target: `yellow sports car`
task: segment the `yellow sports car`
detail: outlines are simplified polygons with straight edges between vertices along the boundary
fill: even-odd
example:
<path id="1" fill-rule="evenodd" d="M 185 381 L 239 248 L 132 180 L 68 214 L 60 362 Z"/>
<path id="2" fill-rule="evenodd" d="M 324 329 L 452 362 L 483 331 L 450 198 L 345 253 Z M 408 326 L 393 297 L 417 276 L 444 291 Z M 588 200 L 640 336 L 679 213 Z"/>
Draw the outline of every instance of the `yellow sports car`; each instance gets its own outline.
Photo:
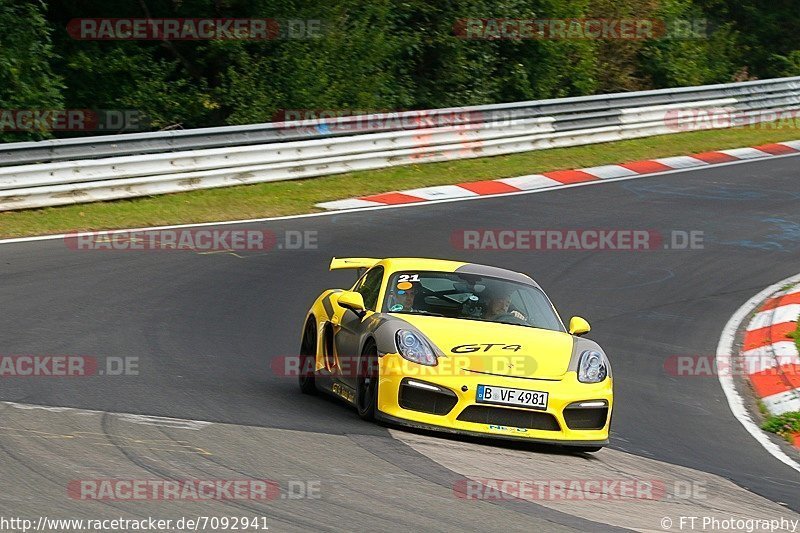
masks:
<path id="1" fill-rule="evenodd" d="M 581 337 L 590 330 L 588 322 L 573 316 L 567 330 L 544 291 L 527 275 L 496 267 L 452 261 L 415 258 L 333 258 L 329 269 L 358 269 L 361 274 L 350 290 L 328 289 L 317 298 L 306 317 L 301 343 L 299 381 L 302 392 L 327 391 L 354 405 L 363 419 L 451 432 L 570 445 L 577 451 L 595 452 L 608 443 L 613 398 L 611 369 L 606 355 L 596 343 Z"/>

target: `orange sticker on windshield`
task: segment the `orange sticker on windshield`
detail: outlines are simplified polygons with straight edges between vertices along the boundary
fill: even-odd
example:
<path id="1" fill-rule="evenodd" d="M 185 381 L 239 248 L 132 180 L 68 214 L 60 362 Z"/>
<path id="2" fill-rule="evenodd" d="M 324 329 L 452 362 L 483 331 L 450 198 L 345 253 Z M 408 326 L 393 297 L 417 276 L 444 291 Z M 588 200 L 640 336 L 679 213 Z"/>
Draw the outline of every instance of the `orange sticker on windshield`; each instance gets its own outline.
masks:
<path id="1" fill-rule="evenodd" d="M 397 284 L 397 289 L 403 290 L 407 290 L 412 288 L 413 287 L 412 283 L 404 281 Z"/>

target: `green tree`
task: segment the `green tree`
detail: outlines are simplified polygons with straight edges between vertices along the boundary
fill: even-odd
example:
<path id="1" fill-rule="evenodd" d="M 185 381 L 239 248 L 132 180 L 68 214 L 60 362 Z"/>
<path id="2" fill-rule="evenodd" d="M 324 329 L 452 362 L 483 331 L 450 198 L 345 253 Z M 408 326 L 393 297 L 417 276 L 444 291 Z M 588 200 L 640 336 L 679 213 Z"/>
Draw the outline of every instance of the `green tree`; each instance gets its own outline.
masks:
<path id="1" fill-rule="evenodd" d="M 14 110 L 28 110 L 32 109 L 51 110 L 63 108 L 64 103 L 61 93 L 62 79 L 54 73 L 50 65 L 57 57 L 50 39 L 50 30 L 44 15 L 44 5 L 39 2 L 19 2 L 15 0 L 0 0 L 0 89 L 0 108 L 9 118 Z M 51 133 L 45 128 L 33 129 L 29 131 L 10 132 L 7 123 L 0 131 L 0 140 L 5 141 L 35 140 L 50 137 Z"/>
<path id="2" fill-rule="evenodd" d="M 739 68 L 758 78 L 767 78 L 794 75 L 798 74 L 796 55 L 800 49 L 800 11 L 796 0 L 772 0 L 768 2 L 761 0 L 694 0 L 696 5 L 704 11 L 706 17 L 715 25 L 727 27 L 736 32 L 737 41 L 736 45 L 740 53 Z"/>
<path id="3" fill-rule="evenodd" d="M 51 0 L 46 8 L 39 2 L 0 0 L 0 24 L 5 30 L 0 40 L 0 104 L 5 108 L 55 108 L 134 109 L 146 116 L 148 129 L 254 123 L 271 120 L 279 109 L 296 109 L 358 111 L 437 108 L 723 82 L 754 76 L 763 77 L 800 74 L 800 15 L 793 0 L 776 0 L 764 6 L 759 0 L 463 0 L 339 0 L 328 2 L 311 0 Z M 322 21 L 322 29 L 315 37 L 265 40 L 165 41 L 77 40 L 66 31 L 70 19 L 83 18 L 266 18 Z M 459 19 L 494 19 L 644 18 L 664 21 L 669 29 L 679 21 L 709 21 L 708 32 L 702 35 L 667 36 L 650 40 L 514 39 L 467 39 L 457 31 Z M 4 139 L 41 138 L 51 134 L 45 131 L 5 135 Z"/>
<path id="4" fill-rule="evenodd" d="M 641 53 L 641 70 L 648 75 L 654 87 L 660 88 L 732 82 L 741 70 L 741 52 L 739 46 L 739 34 L 730 23 L 721 24 L 715 19 L 709 19 L 705 13 L 690 0 L 662 0 L 655 13 L 658 18 L 664 21 L 667 34 L 662 38 L 647 42 Z"/>

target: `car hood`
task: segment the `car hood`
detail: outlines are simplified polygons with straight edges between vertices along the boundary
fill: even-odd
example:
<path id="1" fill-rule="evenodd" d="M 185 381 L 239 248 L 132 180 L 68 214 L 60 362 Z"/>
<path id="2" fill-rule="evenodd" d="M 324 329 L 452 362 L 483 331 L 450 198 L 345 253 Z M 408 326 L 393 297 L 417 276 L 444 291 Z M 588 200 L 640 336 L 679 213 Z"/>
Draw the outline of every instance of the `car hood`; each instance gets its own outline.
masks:
<path id="1" fill-rule="evenodd" d="M 515 325 L 452 318 L 407 314 L 392 314 L 397 318 L 409 323 L 421 332 L 454 364 L 472 372 L 542 379 L 561 379 L 568 370 L 573 350 L 573 337 L 568 333 Z"/>

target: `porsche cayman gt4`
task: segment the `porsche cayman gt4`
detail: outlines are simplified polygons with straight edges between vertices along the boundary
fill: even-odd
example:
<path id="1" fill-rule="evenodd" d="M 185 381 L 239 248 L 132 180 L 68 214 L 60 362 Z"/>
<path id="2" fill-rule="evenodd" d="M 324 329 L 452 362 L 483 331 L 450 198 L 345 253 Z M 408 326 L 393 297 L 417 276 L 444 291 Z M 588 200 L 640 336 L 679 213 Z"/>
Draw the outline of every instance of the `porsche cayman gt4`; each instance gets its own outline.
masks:
<path id="1" fill-rule="evenodd" d="M 328 289 L 318 297 L 307 314 L 301 341 L 299 382 L 302 392 L 326 391 L 355 406 L 363 419 L 442 431 L 545 442 L 571 446 L 581 451 L 597 451 L 608 443 L 613 398 L 611 370 L 607 356 L 598 344 L 583 337 L 591 329 L 584 319 L 574 316 L 566 329 L 547 295 L 530 276 L 501 268 L 461 262 L 415 258 L 333 258 L 329 269 L 357 269 L 360 275 L 350 290 Z"/>

